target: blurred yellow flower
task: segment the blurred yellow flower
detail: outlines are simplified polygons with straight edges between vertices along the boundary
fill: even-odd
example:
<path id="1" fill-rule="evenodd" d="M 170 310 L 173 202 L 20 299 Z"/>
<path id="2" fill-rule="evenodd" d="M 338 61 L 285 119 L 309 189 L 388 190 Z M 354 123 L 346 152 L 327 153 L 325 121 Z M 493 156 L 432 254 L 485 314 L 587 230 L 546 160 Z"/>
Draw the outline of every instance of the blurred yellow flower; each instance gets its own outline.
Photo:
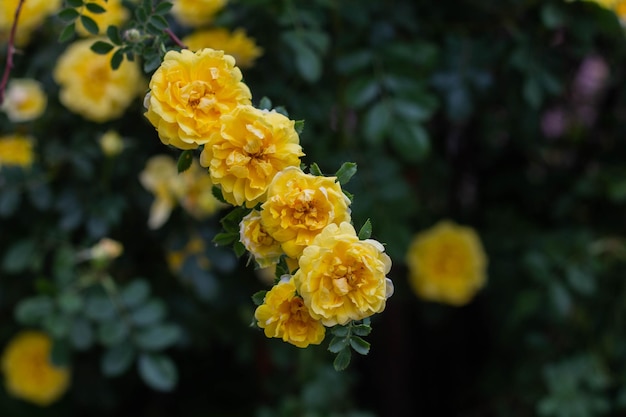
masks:
<path id="1" fill-rule="evenodd" d="M 406 262 L 409 269 L 409 281 L 418 296 L 428 300 L 459 306 L 466 304 L 472 299 L 477 291 L 485 285 L 487 258 L 479 238 L 475 231 L 469 227 L 459 226 L 449 221 L 441 221 L 433 227 L 416 235 L 409 247 L 406 257 Z"/>
<path id="2" fill-rule="evenodd" d="M 205 25 L 212 22 L 216 14 L 223 9 L 227 2 L 227 0 L 172 0 L 173 5 L 171 12 L 175 19 L 184 25 L 195 27 Z"/>
<path id="3" fill-rule="evenodd" d="M 109 25 L 119 26 L 125 22 L 129 17 L 129 12 L 123 5 L 121 0 L 90 0 L 90 2 L 102 7 L 106 10 L 104 13 L 91 13 L 84 5 L 80 10 L 81 14 L 94 20 L 98 26 L 100 35 L 104 35 Z M 76 24 L 76 32 L 82 36 L 92 36 L 83 26 L 80 19 L 77 19 Z"/>
<path id="4" fill-rule="evenodd" d="M 65 368 L 57 367 L 51 364 L 49 359 L 52 345 L 51 339 L 44 333 L 32 331 L 24 331 L 13 338 L 5 348 L 1 361 L 1 368 L 4 375 L 6 391 L 13 396 L 43 406 L 47 406 L 59 399 L 67 390 L 70 380 L 69 371 Z"/>
<path id="5" fill-rule="evenodd" d="M 203 29 L 194 32 L 181 40 L 190 50 L 195 51 L 204 48 L 211 48 L 217 50 L 221 50 L 235 58 L 236 65 L 241 68 L 248 68 L 254 65 L 255 60 L 262 55 L 263 50 L 257 46 L 254 39 L 247 36 L 245 30 L 241 29 L 237 29 L 232 32 L 223 28 L 217 28 L 213 29 Z"/>
<path id="6" fill-rule="evenodd" d="M 99 141 L 100 147 L 104 154 L 109 157 L 112 157 L 117 155 L 123 151 L 124 145 L 122 138 L 117 131 L 113 130 L 109 130 L 100 136 Z"/>
<path id="7" fill-rule="evenodd" d="M 231 204 L 251 208 L 260 202 L 264 201 L 268 185 L 278 172 L 289 166 L 300 166 L 300 158 L 303 154 L 298 135 L 295 130 L 293 121 L 281 114 L 273 111 L 269 112 L 257 109 L 250 105 L 239 105 L 231 113 L 221 116 L 221 129 L 213 133 L 210 139 L 211 146 L 206 146 L 201 154 L 200 161 L 202 166 L 208 167 L 213 183 L 220 185 L 225 200 Z"/>
<path id="8" fill-rule="evenodd" d="M 255 315 L 258 326 L 264 329 L 265 335 L 269 338 L 276 337 L 303 349 L 311 344 L 320 344 L 325 336 L 325 327 L 318 321 L 312 318 L 304 304 L 303 299 L 296 294 L 296 288 L 292 279 L 285 279 L 277 284 L 267 293 L 263 304 L 256 308 Z"/>
<path id="9" fill-rule="evenodd" d="M 601 6 L 613 11 L 622 19 L 626 18 L 626 0 L 592 0 Z"/>
<path id="10" fill-rule="evenodd" d="M 205 256 L 206 246 L 204 241 L 199 235 L 194 235 L 186 242 L 185 246 L 178 250 L 173 250 L 169 251 L 166 258 L 169 267 L 172 272 L 177 275 L 181 273 L 183 266 L 188 258 L 195 257 L 199 267 L 205 270 L 208 270 L 210 266 L 210 260 Z"/>
<path id="11" fill-rule="evenodd" d="M 32 138 L 18 134 L 0 136 L 0 167 L 5 166 L 19 166 L 25 168 L 29 168 L 32 164 L 34 159 L 33 146 L 33 142 Z"/>
<path id="12" fill-rule="evenodd" d="M 10 121 L 15 122 L 24 122 L 33 120 L 41 116 L 45 110 L 47 105 L 47 97 L 43 89 L 42 84 L 33 79 L 12 79 L 8 84 L 5 94 L 5 98 L 1 108 L 7 115 Z"/>
<path id="13" fill-rule="evenodd" d="M 137 61 L 131 62 L 125 59 L 117 70 L 112 70 L 110 62 L 113 51 L 105 55 L 96 54 L 89 47 L 95 42 L 94 38 L 77 41 L 70 45 L 60 57 L 54 69 L 53 76 L 55 80 L 60 86 L 60 102 L 70 110 L 81 115 L 89 120 L 101 123 L 120 117 L 132 102 L 144 89 L 145 85 L 139 65 Z"/>
<path id="14" fill-rule="evenodd" d="M 140 182 L 145 189 L 153 193 L 155 197 L 150 209 L 148 223 L 149 229 L 156 229 L 162 226 L 166 222 L 177 203 L 176 198 L 171 188 L 172 179 L 178 175 L 176 164 L 173 158 L 167 155 L 158 155 L 152 157 L 148 160 L 144 169 L 139 176 Z"/>
<path id="15" fill-rule="evenodd" d="M 339 225 L 330 224 L 305 248 L 299 260 L 300 269 L 295 273 L 294 278 L 298 292 L 302 297 L 312 317 L 321 321 L 325 326 L 344 325 L 353 320 L 359 320 L 383 311 L 386 304 L 386 299 L 393 294 L 393 284 L 386 276 L 391 268 L 391 259 L 385 254 L 383 245 L 374 240 L 359 240 L 354 228 L 349 222 L 344 222 Z"/>
<path id="16" fill-rule="evenodd" d="M 28 0 L 23 3 L 17 26 L 16 35 L 16 45 L 23 46 L 29 42 L 32 33 L 36 30 L 40 28 L 46 18 L 59 10 L 61 6 L 61 0 Z M 20 0 L 2 0 L 0 3 L 0 41 L 4 41 L 8 40 L 9 34 L 14 21 L 15 13 Z"/>
<path id="17" fill-rule="evenodd" d="M 212 133 L 220 131 L 220 116 L 231 111 L 239 104 L 251 104 L 251 91 L 242 81 L 242 75 L 232 56 L 226 55 L 221 51 L 206 48 L 194 53 L 188 50 L 170 51 L 166 54 L 161 65 L 155 72 L 150 82 L 150 92 L 143 103 L 147 108 L 145 115 L 157 130 L 159 137 L 164 144 L 174 146 L 181 149 L 193 149 L 208 142 Z"/>
<path id="18" fill-rule="evenodd" d="M 350 201 L 343 192 L 335 177 L 314 176 L 303 172 L 297 167 L 287 167 L 275 176 L 268 188 L 266 201 L 262 206 L 261 217 L 266 230 L 274 239 L 280 242 L 284 251 L 289 257 L 298 258 L 306 246 L 328 225 L 333 223 L 339 224 L 345 221 L 350 222 Z"/>
<path id="19" fill-rule="evenodd" d="M 154 194 L 155 199 L 150 209 L 148 224 L 151 229 L 156 229 L 162 226 L 168 219 L 175 206 L 179 203 L 193 218 L 200 219 L 212 215 L 225 205 L 212 196 L 212 184 L 208 174 L 195 159 L 188 170 L 178 174 L 176 161 L 170 155 L 158 155 L 150 158 L 143 171 L 139 174 L 139 179 L 144 188 Z"/>
<path id="20" fill-rule="evenodd" d="M 265 230 L 262 223 L 260 212 L 254 210 L 243 218 L 240 224 L 240 240 L 246 249 L 255 259 L 260 268 L 266 268 L 279 262 L 280 256 L 284 254 L 281 247 L 280 243 L 273 239 Z"/>
<path id="21" fill-rule="evenodd" d="M 90 248 L 89 253 L 91 259 L 96 259 L 105 261 L 109 261 L 117 258 L 122 255 L 123 251 L 123 245 L 119 242 L 109 238 L 103 238 L 96 244 Z"/>
<path id="22" fill-rule="evenodd" d="M 214 214 L 219 210 L 225 207 L 225 204 L 216 199 L 212 192 L 213 184 L 206 170 L 202 168 L 195 158 L 190 167 L 185 171 L 176 175 L 171 185 L 172 190 L 178 201 L 185 211 L 195 218 L 199 220 L 203 219 Z"/>

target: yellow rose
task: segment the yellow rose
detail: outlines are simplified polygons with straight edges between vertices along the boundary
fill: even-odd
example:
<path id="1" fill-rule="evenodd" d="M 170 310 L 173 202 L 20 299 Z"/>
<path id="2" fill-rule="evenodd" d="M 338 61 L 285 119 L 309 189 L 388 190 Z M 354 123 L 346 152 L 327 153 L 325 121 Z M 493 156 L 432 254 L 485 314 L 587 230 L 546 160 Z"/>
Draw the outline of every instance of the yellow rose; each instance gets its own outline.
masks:
<path id="1" fill-rule="evenodd" d="M 320 344 L 325 336 L 325 327 L 318 321 L 313 319 L 305 306 L 302 298 L 297 295 L 293 279 L 288 280 L 282 280 L 268 291 L 262 304 L 255 310 L 255 318 L 259 327 L 264 329 L 265 335 L 269 338 L 276 337 L 303 349 L 311 344 Z"/>
<path id="2" fill-rule="evenodd" d="M 260 110 L 248 105 L 240 105 L 231 113 L 221 116 L 221 130 L 214 132 L 210 139 L 211 146 L 206 146 L 201 154 L 200 161 L 201 165 L 208 167 L 213 183 L 220 185 L 225 200 L 234 205 L 244 205 L 249 208 L 253 207 L 258 203 L 264 201 L 268 185 L 278 172 L 289 166 L 300 166 L 300 156 L 304 155 L 293 122 L 280 113 Z"/>
<path id="3" fill-rule="evenodd" d="M 255 259 L 258 265 L 262 268 L 266 268 L 278 263 L 280 256 L 284 254 L 281 247 L 280 243 L 275 240 L 266 232 L 261 220 L 260 212 L 254 210 L 244 217 L 240 224 L 240 240 L 246 249 Z"/>
<path id="4" fill-rule="evenodd" d="M 216 28 L 214 29 L 204 29 L 194 32 L 181 40 L 187 48 L 194 51 L 204 48 L 210 48 L 218 50 L 222 50 L 235 58 L 237 67 L 246 68 L 253 66 L 256 59 L 262 55 L 263 50 L 256 45 L 254 39 L 248 37 L 244 29 L 237 29 L 231 32 L 223 28 Z"/>
<path id="5" fill-rule="evenodd" d="M 64 394 L 68 387 L 70 379 L 69 371 L 65 368 L 57 367 L 51 364 L 49 359 L 51 350 L 52 342 L 45 333 L 31 331 L 26 331 L 19 334 L 11 340 L 5 348 L 1 361 L 1 366 L 7 392 L 13 396 L 43 406 L 49 405 L 57 400 Z"/>
<path id="6" fill-rule="evenodd" d="M 16 44 L 23 47 L 30 39 L 31 33 L 40 28 L 46 18 L 56 12 L 61 7 L 61 0 L 28 0 L 23 3 L 18 22 L 16 32 Z M 0 40 L 7 40 L 13 24 L 16 10 L 20 0 L 2 0 L 0 3 Z"/>
<path id="7" fill-rule="evenodd" d="M 120 117 L 131 103 L 144 88 L 144 83 L 138 63 L 124 60 L 117 70 L 112 70 L 110 62 L 113 51 L 105 55 L 96 54 L 89 47 L 95 42 L 93 38 L 74 42 L 66 50 L 58 60 L 53 73 L 54 79 L 60 86 L 60 102 L 70 110 L 81 115 L 87 119 L 95 122 L 102 123 Z"/>
<path id="8" fill-rule="evenodd" d="M 80 13 L 94 20 L 98 26 L 100 35 L 104 35 L 109 25 L 119 26 L 127 20 L 129 16 L 129 12 L 122 4 L 121 0 L 91 0 L 88 2 L 94 3 L 102 7 L 106 10 L 104 13 L 92 13 L 84 6 L 81 8 Z M 76 29 L 77 33 L 83 36 L 92 36 L 84 27 L 79 18 L 76 22 Z"/>
<path id="9" fill-rule="evenodd" d="M 240 69 L 235 66 L 234 58 L 219 51 L 207 48 L 194 53 L 188 50 L 170 51 L 166 54 L 160 67 L 155 71 L 150 82 L 150 92 L 146 98 L 147 111 L 145 115 L 157 130 L 162 143 L 182 149 L 193 149 L 208 142 L 212 133 L 220 130 L 220 116 L 231 111 L 239 104 L 251 104 L 251 92 L 243 82 Z"/>
<path id="10" fill-rule="evenodd" d="M 446 303 L 457 306 L 463 305 L 469 302 L 478 290 L 484 286 L 486 281 L 486 273 L 487 259 L 479 238 L 473 229 L 457 225 L 443 220 L 430 229 L 416 235 L 409 247 L 406 257 L 410 283 L 418 296 L 428 300 Z"/>
<path id="11" fill-rule="evenodd" d="M 47 105 L 47 97 L 42 86 L 38 81 L 31 79 L 12 79 L 9 83 L 5 92 L 5 97 L 1 108 L 7 115 L 10 121 L 15 122 L 22 122 L 34 120 L 43 114 Z"/>
<path id="12" fill-rule="evenodd" d="M 314 176 L 303 172 L 298 167 L 288 167 L 276 175 L 268 188 L 266 201 L 262 206 L 261 217 L 267 231 L 275 240 L 280 241 L 284 251 L 289 257 L 298 258 L 306 246 L 329 224 L 337 224 L 350 221 L 350 201 L 345 195 L 335 177 Z"/>
<path id="13" fill-rule="evenodd" d="M 33 141 L 30 137 L 17 134 L 0 137 L 0 167 L 5 166 L 17 166 L 27 168 L 31 166 L 34 160 L 33 147 Z"/>
<path id="14" fill-rule="evenodd" d="M 374 240 L 359 240 L 351 223 L 344 222 L 339 225 L 330 224 L 305 248 L 299 260 L 300 269 L 295 273 L 294 278 L 298 291 L 313 318 L 320 320 L 325 326 L 344 325 L 353 320 L 359 320 L 383 311 L 388 297 L 393 293 L 392 283 L 386 276 L 391 267 L 391 259 L 385 254 L 383 245 Z"/>
<path id="15" fill-rule="evenodd" d="M 227 2 L 227 0 L 174 0 L 171 12 L 175 19 L 184 25 L 195 27 L 205 25 L 211 23 L 218 12 L 223 9 Z"/>

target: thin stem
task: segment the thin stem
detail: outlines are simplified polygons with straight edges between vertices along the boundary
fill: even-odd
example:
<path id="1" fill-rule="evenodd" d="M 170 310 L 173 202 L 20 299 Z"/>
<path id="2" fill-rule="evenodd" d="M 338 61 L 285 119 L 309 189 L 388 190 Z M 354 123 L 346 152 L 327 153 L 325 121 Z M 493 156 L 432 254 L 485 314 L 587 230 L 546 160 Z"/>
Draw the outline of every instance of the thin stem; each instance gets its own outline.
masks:
<path id="1" fill-rule="evenodd" d="M 170 28 L 167 28 L 163 30 L 165 31 L 165 32 L 175 44 L 183 49 L 188 49 L 186 45 L 172 32 Z"/>
<path id="2" fill-rule="evenodd" d="M 17 28 L 18 21 L 21 10 L 25 0 L 20 0 L 15 10 L 14 19 L 9 38 L 7 48 L 7 54 L 6 63 L 2 78 L 0 82 L 0 105 L 4 104 L 4 99 L 6 87 L 9 79 L 10 72 L 13 67 L 13 56 L 16 50 L 14 45 L 15 41 L 15 35 Z"/>

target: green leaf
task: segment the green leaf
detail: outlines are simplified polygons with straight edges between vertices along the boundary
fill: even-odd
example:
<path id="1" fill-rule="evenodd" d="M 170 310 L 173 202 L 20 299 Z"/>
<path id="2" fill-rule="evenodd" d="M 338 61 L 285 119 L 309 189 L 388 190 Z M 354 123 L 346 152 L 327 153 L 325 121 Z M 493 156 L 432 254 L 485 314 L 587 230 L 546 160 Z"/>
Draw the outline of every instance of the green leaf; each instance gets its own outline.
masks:
<path id="1" fill-rule="evenodd" d="M 193 161 L 193 150 L 185 150 L 180 154 L 177 165 L 178 173 L 181 173 L 187 170 L 191 165 Z"/>
<path id="2" fill-rule="evenodd" d="M 220 187 L 214 185 L 212 188 L 212 195 L 219 201 L 226 204 L 229 204 L 224 198 Z"/>
<path id="3" fill-rule="evenodd" d="M 27 269 L 36 255 L 36 248 L 35 241 L 30 239 L 22 239 L 11 245 L 5 254 L 2 264 L 2 269 L 9 273 L 16 273 L 21 272 Z"/>
<path id="4" fill-rule="evenodd" d="M 157 354 L 143 354 L 139 356 L 138 365 L 139 374 L 145 383 L 152 388 L 158 391 L 170 391 L 176 386 L 178 379 L 178 372 L 174 362 L 167 355 Z"/>
<path id="5" fill-rule="evenodd" d="M 238 258 L 242 256 L 246 253 L 246 249 L 244 245 L 240 242 L 238 241 L 233 245 L 233 249 L 235 253 L 235 254 Z"/>
<path id="6" fill-rule="evenodd" d="M 160 300 L 156 299 L 152 299 L 146 303 L 135 310 L 131 314 L 131 320 L 135 325 L 140 326 L 147 326 L 158 322 L 162 320 L 166 313 L 166 309 L 165 304 Z"/>
<path id="7" fill-rule="evenodd" d="M 148 21 L 149 25 L 150 24 L 162 31 L 168 28 L 168 23 L 166 19 L 162 16 L 158 15 L 151 15 Z"/>
<path id="8" fill-rule="evenodd" d="M 295 131 L 299 134 L 302 134 L 305 124 L 305 120 L 297 120 L 296 122 L 295 120 L 294 127 Z"/>
<path id="9" fill-rule="evenodd" d="M 430 153 L 430 140 L 427 132 L 420 124 L 398 124 L 395 128 L 391 130 L 391 144 L 399 156 L 409 162 L 418 162 L 424 159 Z"/>
<path id="10" fill-rule="evenodd" d="M 217 245 L 220 246 L 226 246 L 231 244 L 239 240 L 239 233 L 229 232 L 227 233 L 220 233 L 216 234 L 212 241 Z"/>
<path id="11" fill-rule="evenodd" d="M 366 336 L 370 334 L 372 330 L 371 326 L 366 324 L 362 324 L 354 326 L 352 328 L 353 333 L 358 336 Z"/>
<path id="12" fill-rule="evenodd" d="M 372 231 L 372 225 L 370 219 L 368 218 L 359 231 L 358 234 L 359 239 L 362 240 L 368 239 L 371 237 Z"/>
<path id="13" fill-rule="evenodd" d="M 61 310 L 69 314 L 77 313 L 83 308 L 84 302 L 83 297 L 78 293 L 70 291 L 65 291 L 60 294 L 57 298 L 57 302 Z"/>
<path id="14" fill-rule="evenodd" d="M 272 109 L 272 103 L 270 99 L 268 97 L 264 96 L 263 96 L 259 102 L 258 107 L 261 110 L 268 110 L 268 111 Z"/>
<path id="15" fill-rule="evenodd" d="M 237 207 L 232 210 L 220 220 L 225 232 L 235 233 L 239 234 L 239 225 L 242 220 L 251 210 L 247 209 L 243 207 Z"/>
<path id="16" fill-rule="evenodd" d="M 91 46 L 91 50 L 98 54 L 104 55 L 110 52 L 114 47 L 114 45 L 108 43 L 103 41 L 95 41 Z"/>
<path id="17" fill-rule="evenodd" d="M 73 23 L 68 24 L 61 32 L 58 39 L 59 42 L 66 42 L 68 41 L 74 36 L 76 27 L 75 22 L 71 22 Z"/>
<path id="18" fill-rule="evenodd" d="M 369 353 L 370 347 L 370 343 L 369 343 L 361 338 L 356 336 L 352 336 L 350 339 L 350 346 L 358 353 L 362 355 L 366 355 Z"/>
<path id="19" fill-rule="evenodd" d="M 93 330 L 91 325 L 89 321 L 83 317 L 76 317 L 73 321 L 70 328 L 69 336 L 69 340 L 72 346 L 77 350 L 87 350 L 92 346 L 94 338 Z"/>
<path id="20" fill-rule="evenodd" d="M 173 345 L 179 341 L 182 334 L 180 327 L 173 324 L 161 324 L 163 325 L 158 325 L 147 328 L 138 332 L 135 338 L 135 342 L 137 347 L 143 350 L 157 351 L 165 349 Z"/>
<path id="21" fill-rule="evenodd" d="M 51 297 L 42 295 L 29 298 L 23 299 L 16 305 L 14 312 L 15 318 L 17 322 L 23 325 L 34 325 L 39 324 L 41 320 L 50 314 L 54 311 L 54 303 Z"/>
<path id="22" fill-rule="evenodd" d="M 541 16 L 542 22 L 544 26 L 550 29 L 557 29 L 565 24 L 566 18 L 564 14 L 562 9 L 556 4 L 552 3 L 545 3 L 541 9 Z"/>
<path id="23" fill-rule="evenodd" d="M 70 349 L 69 344 L 66 340 L 62 340 L 54 339 L 53 342 L 50 354 L 50 360 L 52 364 L 58 367 L 68 367 L 70 360 Z"/>
<path id="24" fill-rule="evenodd" d="M 255 305 L 258 306 L 262 305 L 264 302 L 265 297 L 267 293 L 267 291 L 265 290 L 261 290 L 252 295 L 252 300 Z"/>
<path id="25" fill-rule="evenodd" d="M 135 357 L 135 350 L 131 344 L 127 342 L 112 347 L 106 350 L 101 358 L 100 365 L 102 372 L 105 376 L 112 377 L 120 375 L 128 369 L 132 363 Z"/>
<path id="26" fill-rule="evenodd" d="M 150 5 L 143 5 L 141 6 L 136 8 L 135 11 L 135 16 L 139 22 L 146 22 L 148 19 L 148 14 L 147 10 L 152 6 Z"/>
<path id="27" fill-rule="evenodd" d="M 71 7 L 78 8 L 83 6 L 84 2 L 84 0 L 66 0 L 68 5 Z"/>
<path id="28" fill-rule="evenodd" d="M 129 327 L 126 321 L 117 319 L 109 321 L 102 322 L 98 328 L 98 339 L 102 345 L 107 346 L 111 346 L 116 345 L 122 342 L 129 334 Z"/>
<path id="29" fill-rule="evenodd" d="M 83 26 L 89 33 L 93 35 L 97 35 L 99 33 L 99 29 L 98 25 L 95 20 L 94 20 L 88 16 L 84 15 L 80 15 L 80 21 Z"/>
<path id="30" fill-rule="evenodd" d="M 391 101 L 391 105 L 393 108 L 393 112 L 401 118 L 409 122 L 424 122 L 430 118 L 437 107 L 437 101 L 435 97 L 426 93 L 422 93 L 417 97 L 412 97 L 409 99 L 397 98 Z"/>
<path id="31" fill-rule="evenodd" d="M 392 113 L 390 108 L 386 101 L 379 101 L 372 106 L 365 114 L 363 122 L 363 128 L 362 132 L 368 144 L 373 145 L 380 144 L 391 124 L 392 117 Z"/>
<path id="32" fill-rule="evenodd" d="M 349 349 L 345 349 L 341 351 L 340 351 L 333 362 L 334 369 L 337 371 L 341 371 L 346 369 L 349 365 L 351 360 L 351 350 Z"/>
<path id="33" fill-rule="evenodd" d="M 100 5 L 94 2 L 90 2 L 85 4 L 87 10 L 90 12 L 94 14 L 101 14 L 106 12 L 106 9 Z"/>
<path id="34" fill-rule="evenodd" d="M 323 174 L 317 163 L 316 164 L 315 162 L 310 165 L 309 170 L 310 174 L 316 176 L 323 176 Z"/>
<path id="35" fill-rule="evenodd" d="M 346 98 L 346 104 L 351 107 L 356 109 L 360 109 L 364 107 L 374 100 L 380 94 L 380 86 L 376 80 L 372 78 L 360 78 L 351 82 L 348 85 L 345 92 Z"/>
<path id="36" fill-rule="evenodd" d="M 348 346 L 349 342 L 349 338 L 347 337 L 341 337 L 337 336 L 332 338 L 329 344 L 328 350 L 333 353 L 337 353 L 343 350 Z"/>
<path id="37" fill-rule="evenodd" d="M 80 16 L 80 14 L 76 9 L 72 8 L 65 8 L 58 13 L 58 17 L 63 20 L 68 22 L 74 20 Z"/>
<path id="38" fill-rule="evenodd" d="M 322 71 L 322 64 L 320 56 L 311 48 L 305 44 L 303 42 L 296 51 L 295 61 L 296 67 L 302 78 L 311 83 L 316 82 L 321 77 Z"/>
<path id="39" fill-rule="evenodd" d="M 144 57 L 144 65 L 143 63 L 144 72 L 149 73 L 153 71 L 157 68 L 158 68 L 161 62 L 161 56 L 158 54 L 146 54 Z"/>
<path id="40" fill-rule="evenodd" d="M 336 325 L 332 327 L 331 332 L 334 336 L 345 337 L 350 333 L 350 329 L 346 326 L 344 326 Z"/>
<path id="41" fill-rule="evenodd" d="M 120 298 L 123 304 L 129 308 L 134 308 L 143 303 L 148 297 L 150 293 L 150 287 L 147 281 L 143 279 L 135 279 L 127 284 L 120 293 Z"/>
<path id="42" fill-rule="evenodd" d="M 164 15 L 168 13 L 172 7 L 173 5 L 172 3 L 167 1 L 163 1 L 156 6 L 154 10 L 154 13 L 160 15 Z"/>
<path id="43" fill-rule="evenodd" d="M 119 29 L 117 26 L 113 25 L 109 25 L 107 28 L 106 33 L 111 42 L 116 45 L 122 45 L 122 39 L 120 35 Z"/>
<path id="44" fill-rule="evenodd" d="M 102 295 L 90 295 L 86 300 L 85 310 L 84 311 L 86 316 L 90 319 L 96 321 L 104 321 L 111 320 L 116 314 L 115 308 L 113 304 L 110 299 L 106 296 Z"/>
<path id="45" fill-rule="evenodd" d="M 352 162 L 344 162 L 334 175 L 337 177 L 337 181 L 342 185 L 346 185 L 352 177 L 357 171 L 357 164 Z"/>
<path id="46" fill-rule="evenodd" d="M 111 68 L 114 70 L 118 69 L 123 61 L 124 57 L 124 50 L 122 49 L 117 49 L 114 53 L 111 58 Z"/>
<path id="47" fill-rule="evenodd" d="M 69 332 L 70 324 L 69 317 L 59 314 L 50 314 L 43 318 L 42 322 L 42 326 L 46 332 L 56 339 L 61 339 L 66 337 Z"/>
<path id="48" fill-rule="evenodd" d="M 0 217 L 7 217 L 11 215 L 15 212 L 19 205 L 21 200 L 21 195 L 18 189 L 14 188 L 4 187 L 0 195 Z"/>

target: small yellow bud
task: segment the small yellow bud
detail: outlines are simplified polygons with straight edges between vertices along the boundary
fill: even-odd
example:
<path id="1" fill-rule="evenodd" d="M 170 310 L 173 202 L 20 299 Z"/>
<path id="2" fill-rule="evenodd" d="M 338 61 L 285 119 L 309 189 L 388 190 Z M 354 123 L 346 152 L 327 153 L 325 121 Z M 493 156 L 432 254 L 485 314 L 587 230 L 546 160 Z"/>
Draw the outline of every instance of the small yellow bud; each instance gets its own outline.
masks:
<path id="1" fill-rule="evenodd" d="M 123 141 L 119 133 L 113 130 L 109 130 L 102 135 L 99 140 L 100 146 L 103 152 L 107 156 L 112 157 L 117 155 L 123 151 L 124 145 Z"/>

